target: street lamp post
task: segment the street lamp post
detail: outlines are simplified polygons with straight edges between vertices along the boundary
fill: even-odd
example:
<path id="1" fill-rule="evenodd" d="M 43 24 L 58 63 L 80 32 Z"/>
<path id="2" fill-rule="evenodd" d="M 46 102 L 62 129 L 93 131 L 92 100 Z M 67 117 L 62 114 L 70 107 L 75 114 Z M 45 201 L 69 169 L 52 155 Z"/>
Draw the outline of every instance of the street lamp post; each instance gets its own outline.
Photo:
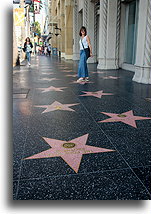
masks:
<path id="1" fill-rule="evenodd" d="M 54 29 L 55 29 L 55 34 L 57 38 L 59 34 L 60 35 L 61 28 L 59 28 L 58 29 L 57 24 Z M 59 55 L 60 57 L 61 53 L 59 50 Z M 58 40 L 57 39 L 57 41 L 58 41 Z M 58 46 L 58 45 L 57 44 L 57 46 Z"/>
<path id="2" fill-rule="evenodd" d="M 51 39 L 53 35 L 53 33 L 49 32 L 49 39 Z"/>

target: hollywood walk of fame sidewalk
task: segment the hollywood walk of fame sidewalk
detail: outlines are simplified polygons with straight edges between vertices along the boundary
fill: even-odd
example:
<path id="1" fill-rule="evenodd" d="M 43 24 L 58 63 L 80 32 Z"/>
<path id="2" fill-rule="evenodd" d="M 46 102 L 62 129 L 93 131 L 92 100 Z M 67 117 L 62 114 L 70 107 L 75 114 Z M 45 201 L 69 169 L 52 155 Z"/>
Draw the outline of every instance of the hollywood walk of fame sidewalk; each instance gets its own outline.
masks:
<path id="1" fill-rule="evenodd" d="M 36 56 L 32 58 L 32 62 L 30 67 L 26 66 L 15 67 L 13 77 L 13 168 L 13 196 L 14 200 L 134 200 L 151 199 L 150 174 L 151 169 L 150 158 L 151 151 L 150 147 L 151 113 L 151 86 L 139 84 L 132 82 L 133 73 L 128 71 L 120 70 L 105 70 L 97 72 L 96 64 L 88 64 L 89 72 L 90 82 L 86 83 L 76 83 L 76 76 L 78 67 L 77 63 L 60 60 L 55 57 Z"/>

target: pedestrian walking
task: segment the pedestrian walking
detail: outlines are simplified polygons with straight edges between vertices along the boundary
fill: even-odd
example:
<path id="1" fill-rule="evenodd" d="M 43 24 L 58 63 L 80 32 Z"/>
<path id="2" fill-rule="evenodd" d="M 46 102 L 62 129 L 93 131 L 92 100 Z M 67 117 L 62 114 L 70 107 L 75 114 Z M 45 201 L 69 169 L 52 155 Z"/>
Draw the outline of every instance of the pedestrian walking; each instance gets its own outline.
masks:
<path id="1" fill-rule="evenodd" d="M 79 80 L 78 78 L 77 82 L 85 81 L 89 81 L 88 71 L 87 64 L 87 59 L 92 56 L 92 47 L 90 42 L 90 38 L 87 34 L 87 31 L 85 27 L 83 26 L 82 26 L 79 33 L 80 37 L 80 42 L 79 40 L 80 48 L 80 59 L 78 69 L 78 74 Z"/>
<path id="2" fill-rule="evenodd" d="M 44 54 L 46 57 L 48 53 L 47 50 L 47 46 L 45 46 L 44 50 Z"/>
<path id="3" fill-rule="evenodd" d="M 39 46 L 38 49 L 38 55 L 41 55 L 41 46 Z"/>
<path id="4" fill-rule="evenodd" d="M 50 57 L 51 51 L 51 45 L 49 44 L 47 48 L 47 50 Z"/>
<path id="5" fill-rule="evenodd" d="M 44 54 L 44 50 L 45 48 L 43 44 L 41 48 L 42 54 L 43 56 Z"/>
<path id="6" fill-rule="evenodd" d="M 29 67 L 31 64 L 31 55 L 33 46 L 31 42 L 30 43 L 30 39 L 28 36 L 25 41 L 23 50 L 26 54 L 27 59 Z"/>

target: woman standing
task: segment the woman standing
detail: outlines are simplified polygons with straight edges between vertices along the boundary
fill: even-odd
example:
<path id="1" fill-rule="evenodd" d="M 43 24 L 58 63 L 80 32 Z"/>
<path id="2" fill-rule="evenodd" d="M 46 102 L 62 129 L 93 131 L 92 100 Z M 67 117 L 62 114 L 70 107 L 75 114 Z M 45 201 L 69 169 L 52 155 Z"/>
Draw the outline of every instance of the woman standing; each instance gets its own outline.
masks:
<path id="1" fill-rule="evenodd" d="M 27 37 L 24 44 L 24 52 L 26 52 L 26 55 L 29 67 L 31 64 L 30 65 L 31 60 L 31 55 L 33 46 L 31 42 L 30 43 L 30 39 L 31 38 Z"/>
<path id="2" fill-rule="evenodd" d="M 79 40 L 80 48 L 80 58 L 78 70 L 78 74 L 79 80 L 78 78 L 77 82 L 85 81 L 89 81 L 88 72 L 87 63 L 87 59 L 88 59 L 86 54 L 86 50 L 84 49 L 87 49 L 89 46 L 90 52 L 90 58 L 92 55 L 92 47 L 91 45 L 89 36 L 87 34 L 86 28 L 83 26 L 82 26 L 79 33 L 80 37 L 80 42 Z"/>

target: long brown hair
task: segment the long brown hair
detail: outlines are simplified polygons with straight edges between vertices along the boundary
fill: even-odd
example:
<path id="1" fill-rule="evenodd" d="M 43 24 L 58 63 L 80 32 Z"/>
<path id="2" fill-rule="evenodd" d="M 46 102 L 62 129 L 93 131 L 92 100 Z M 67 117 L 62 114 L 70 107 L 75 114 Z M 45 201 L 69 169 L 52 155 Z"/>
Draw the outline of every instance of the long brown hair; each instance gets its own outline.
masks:
<path id="1" fill-rule="evenodd" d="M 26 41 L 27 44 L 27 39 L 29 40 L 28 42 L 30 42 L 30 39 L 28 36 L 25 41 Z"/>

